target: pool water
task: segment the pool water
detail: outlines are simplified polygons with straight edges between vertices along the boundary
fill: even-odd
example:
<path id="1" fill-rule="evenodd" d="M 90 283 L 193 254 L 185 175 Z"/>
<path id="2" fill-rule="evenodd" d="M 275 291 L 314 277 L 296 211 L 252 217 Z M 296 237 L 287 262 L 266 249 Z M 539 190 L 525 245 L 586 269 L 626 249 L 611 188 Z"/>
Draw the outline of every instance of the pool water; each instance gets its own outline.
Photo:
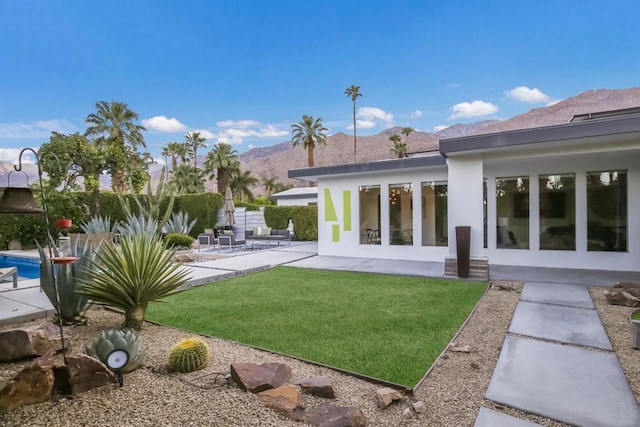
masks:
<path id="1" fill-rule="evenodd" d="M 31 258 L 33 259 L 27 258 L 6 256 L 0 255 L 0 268 L 13 267 L 18 267 L 18 276 L 23 278 L 30 279 L 39 278 L 40 274 L 40 263 L 39 259 Z"/>

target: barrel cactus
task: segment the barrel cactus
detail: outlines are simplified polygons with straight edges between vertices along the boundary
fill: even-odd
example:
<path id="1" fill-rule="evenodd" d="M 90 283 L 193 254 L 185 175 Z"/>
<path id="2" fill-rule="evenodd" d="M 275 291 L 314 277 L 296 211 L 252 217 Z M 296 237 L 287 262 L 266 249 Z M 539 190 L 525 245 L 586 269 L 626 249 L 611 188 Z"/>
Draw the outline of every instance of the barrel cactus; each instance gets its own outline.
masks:
<path id="1" fill-rule="evenodd" d="M 169 352 L 168 357 L 168 370 L 174 372 L 187 373 L 202 369 L 208 365 L 210 356 L 210 351 L 206 343 L 201 338 L 191 337 L 182 340 L 173 346 Z"/>
<path id="2" fill-rule="evenodd" d="M 115 350 L 125 350 L 129 355 L 128 363 L 121 369 L 125 373 L 130 372 L 142 366 L 146 357 L 146 349 L 142 349 L 142 341 L 140 336 L 132 330 L 113 330 L 104 331 L 91 342 L 86 348 L 86 352 L 88 355 L 98 359 L 106 365 L 107 359 L 110 353 Z"/>

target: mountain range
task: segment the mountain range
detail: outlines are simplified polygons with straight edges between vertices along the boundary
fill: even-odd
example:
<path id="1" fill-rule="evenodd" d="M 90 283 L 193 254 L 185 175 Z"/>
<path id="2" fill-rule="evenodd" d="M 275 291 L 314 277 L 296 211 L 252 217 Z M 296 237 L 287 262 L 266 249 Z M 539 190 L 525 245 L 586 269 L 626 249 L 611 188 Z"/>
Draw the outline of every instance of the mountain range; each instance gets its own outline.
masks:
<path id="1" fill-rule="evenodd" d="M 391 136 L 397 134 L 406 142 L 410 153 L 424 152 L 437 150 L 440 139 L 498 132 L 566 123 L 575 115 L 625 108 L 640 107 L 640 87 L 616 90 L 603 89 L 586 91 L 546 107 L 535 108 L 526 113 L 515 116 L 507 120 L 488 120 L 465 124 L 455 124 L 436 133 L 413 131 L 408 138 L 401 133 L 401 127 L 393 127 L 375 135 L 357 137 L 357 161 L 360 163 L 393 158 Z M 303 187 L 307 183 L 288 179 L 287 174 L 289 169 L 303 168 L 307 166 L 307 151 L 300 147 L 292 147 L 290 140 L 270 146 L 254 148 L 239 155 L 242 170 L 250 170 L 255 178 L 275 178 L 277 182 Z M 316 147 L 314 157 L 316 166 L 326 166 L 351 163 L 353 158 L 353 136 L 340 132 L 327 137 L 327 146 Z M 10 184 L 15 186 L 24 185 L 28 179 L 31 184 L 37 180 L 37 168 L 33 165 L 25 165 L 24 169 L 28 174 L 12 173 Z M 12 163 L 0 161 L 0 187 L 7 182 L 8 173 L 13 169 Z M 161 172 L 159 167 L 151 167 L 152 182 L 157 182 Z M 110 178 L 104 177 L 100 185 L 106 189 L 110 187 Z M 260 195 L 265 191 L 261 185 L 254 187 L 254 195 Z M 206 187 L 208 191 L 215 191 L 215 184 L 209 181 Z M 199 165 L 205 160 L 203 155 L 199 160 Z"/>

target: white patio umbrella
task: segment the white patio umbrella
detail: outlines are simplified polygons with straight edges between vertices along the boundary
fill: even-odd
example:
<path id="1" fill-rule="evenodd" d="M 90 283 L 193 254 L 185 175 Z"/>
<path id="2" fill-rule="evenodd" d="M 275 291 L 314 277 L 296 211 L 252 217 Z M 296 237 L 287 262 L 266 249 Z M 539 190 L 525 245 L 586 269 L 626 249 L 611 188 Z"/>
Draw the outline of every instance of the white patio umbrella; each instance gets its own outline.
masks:
<path id="1" fill-rule="evenodd" d="M 224 204 L 223 203 L 224 215 L 224 223 L 227 225 L 231 225 L 235 224 L 235 207 L 233 201 L 233 197 L 231 189 L 228 187 L 226 190 Z"/>

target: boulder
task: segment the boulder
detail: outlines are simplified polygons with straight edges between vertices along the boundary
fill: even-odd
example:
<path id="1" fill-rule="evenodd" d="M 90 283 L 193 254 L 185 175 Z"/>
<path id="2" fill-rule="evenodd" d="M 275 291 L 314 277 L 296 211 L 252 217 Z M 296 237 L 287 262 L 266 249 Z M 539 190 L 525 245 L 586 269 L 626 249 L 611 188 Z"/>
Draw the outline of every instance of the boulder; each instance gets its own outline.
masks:
<path id="1" fill-rule="evenodd" d="M 35 361 L 31 366 L 24 369 L 20 372 L 3 387 L 0 391 L 0 413 L 5 413 L 21 406 L 45 402 L 50 401 L 54 387 L 53 358 L 53 352 L 51 351 L 46 354 Z"/>
<path id="2" fill-rule="evenodd" d="M 640 307 L 640 284 L 632 282 L 619 282 L 609 290 L 605 290 L 604 294 L 610 304 L 631 307 Z"/>
<path id="3" fill-rule="evenodd" d="M 85 354 L 79 354 L 67 357 L 67 367 L 69 374 L 69 382 L 73 393 L 83 392 L 91 389 L 110 384 L 115 383 L 115 375 L 99 360 Z"/>
<path id="4" fill-rule="evenodd" d="M 0 362 L 10 362 L 32 357 L 41 356 L 52 350 L 57 351 L 62 348 L 60 335 L 58 326 L 52 324 L 47 322 L 39 325 L 18 328 L 7 330 L 0 332 Z"/>
<path id="5" fill-rule="evenodd" d="M 231 375 L 235 383 L 242 389 L 253 393 L 257 393 L 284 385 L 291 378 L 291 368 L 285 364 L 277 363 L 267 363 L 259 365 L 252 363 L 235 363 L 231 365 Z"/>
<path id="6" fill-rule="evenodd" d="M 304 414 L 304 407 L 302 403 L 302 399 L 299 387 L 291 385 L 284 385 L 279 387 L 261 392 L 258 394 L 260 403 L 294 421 L 300 421 Z"/>
<path id="7" fill-rule="evenodd" d="M 312 395 L 325 398 L 335 399 L 335 392 L 333 388 L 332 383 L 330 378 L 325 376 L 319 377 L 307 377 L 296 380 L 293 384 L 297 385 L 301 387 L 303 392 Z"/>
<path id="8" fill-rule="evenodd" d="M 325 404 L 318 407 L 310 416 L 308 420 L 308 423 L 315 426 L 326 427 L 362 427 L 366 426 L 366 419 L 360 408 L 349 407 L 345 407 L 329 404 Z"/>
<path id="9" fill-rule="evenodd" d="M 377 402 L 379 409 L 384 409 L 388 407 L 393 401 L 401 400 L 403 396 L 398 391 L 388 387 L 384 387 L 376 391 Z"/>

